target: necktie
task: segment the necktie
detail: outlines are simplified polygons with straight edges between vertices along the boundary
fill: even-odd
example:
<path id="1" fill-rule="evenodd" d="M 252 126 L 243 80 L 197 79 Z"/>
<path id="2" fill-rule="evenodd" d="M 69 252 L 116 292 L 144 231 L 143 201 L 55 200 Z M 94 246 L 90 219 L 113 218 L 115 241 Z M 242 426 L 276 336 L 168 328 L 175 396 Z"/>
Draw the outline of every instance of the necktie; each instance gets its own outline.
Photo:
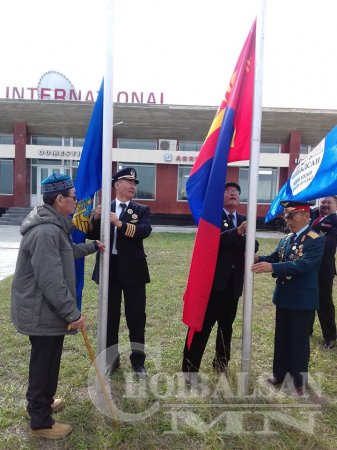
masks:
<path id="1" fill-rule="evenodd" d="M 116 245 L 117 237 L 117 227 L 114 227 L 113 245 L 112 248 L 112 254 L 116 255 L 117 253 Z M 127 206 L 126 204 L 122 203 L 120 203 L 121 212 L 119 216 L 119 220 L 121 218 L 124 213 Z M 116 207 L 116 211 L 117 213 L 117 209 Z"/>
<path id="2" fill-rule="evenodd" d="M 126 204 L 122 203 L 120 203 L 121 210 L 122 210 L 120 215 L 119 217 L 123 216 L 124 213 L 127 206 Z"/>
<path id="3" fill-rule="evenodd" d="M 316 219 L 312 222 L 311 227 L 313 227 L 317 226 L 324 217 L 324 216 L 319 215 Z"/>
<path id="4" fill-rule="evenodd" d="M 289 247 L 291 247 L 295 240 L 296 236 L 296 234 L 294 233 L 290 236 L 289 243 Z"/>
<path id="5" fill-rule="evenodd" d="M 231 228 L 235 228 L 234 223 L 234 214 L 230 214 L 228 215 L 229 221 L 229 227 Z"/>

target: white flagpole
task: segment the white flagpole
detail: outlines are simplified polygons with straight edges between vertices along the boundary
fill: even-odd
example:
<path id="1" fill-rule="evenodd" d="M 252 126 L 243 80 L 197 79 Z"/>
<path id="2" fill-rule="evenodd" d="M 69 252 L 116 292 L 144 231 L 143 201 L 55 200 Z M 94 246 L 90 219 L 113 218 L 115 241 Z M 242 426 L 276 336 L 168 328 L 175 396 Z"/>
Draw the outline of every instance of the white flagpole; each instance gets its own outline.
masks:
<path id="1" fill-rule="evenodd" d="M 112 67 L 112 44 L 113 0 L 106 0 L 105 3 L 105 48 L 106 52 L 105 57 L 104 84 L 103 119 L 102 156 L 102 200 L 101 229 L 101 240 L 106 244 L 106 251 L 100 255 L 99 290 L 98 321 L 97 348 L 97 356 L 106 349 L 107 321 L 108 295 L 110 248 L 110 223 L 109 219 L 111 206 L 112 151 L 113 122 Z M 104 375 L 105 367 L 105 358 L 98 358 L 100 372 Z"/>
<path id="2" fill-rule="evenodd" d="M 245 263 L 244 289 L 243 310 L 242 341 L 242 355 L 241 359 L 242 385 L 243 393 L 248 395 L 251 366 L 251 345 L 252 323 L 253 297 L 253 274 L 250 269 L 254 262 L 255 246 L 256 222 L 257 196 L 257 189 L 259 165 L 260 141 L 262 113 L 262 89 L 263 67 L 264 27 L 264 20 L 265 0 L 260 0 L 260 10 L 257 17 L 256 40 L 256 48 L 254 86 L 253 119 L 252 127 L 250 164 L 247 215 L 248 220 L 246 238 Z"/>

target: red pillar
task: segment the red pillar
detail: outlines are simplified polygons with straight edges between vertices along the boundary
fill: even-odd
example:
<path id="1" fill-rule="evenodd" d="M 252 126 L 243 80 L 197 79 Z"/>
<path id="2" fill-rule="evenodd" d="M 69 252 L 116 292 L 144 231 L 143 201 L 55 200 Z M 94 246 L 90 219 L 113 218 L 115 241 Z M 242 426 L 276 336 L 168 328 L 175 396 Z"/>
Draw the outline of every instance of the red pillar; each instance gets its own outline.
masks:
<path id="1" fill-rule="evenodd" d="M 14 138 L 15 148 L 14 175 L 14 206 L 19 207 L 27 207 L 30 205 L 29 190 L 28 182 L 29 178 L 29 172 L 28 174 L 29 167 L 26 161 L 26 153 L 27 131 L 27 127 L 25 122 L 19 122 L 15 124 Z"/>
<path id="2" fill-rule="evenodd" d="M 289 159 L 288 178 L 289 178 L 293 172 L 298 163 L 299 153 L 300 155 L 301 136 L 301 132 L 297 130 L 293 130 L 290 134 L 289 141 Z"/>

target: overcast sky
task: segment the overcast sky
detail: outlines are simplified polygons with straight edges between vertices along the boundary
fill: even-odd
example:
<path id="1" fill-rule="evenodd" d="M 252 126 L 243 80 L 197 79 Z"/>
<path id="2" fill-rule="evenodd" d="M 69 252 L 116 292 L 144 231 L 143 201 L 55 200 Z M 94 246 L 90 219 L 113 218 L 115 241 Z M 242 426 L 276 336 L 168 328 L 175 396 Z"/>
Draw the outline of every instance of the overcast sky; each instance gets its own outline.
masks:
<path id="1" fill-rule="evenodd" d="M 257 11 L 261 0 L 114 0 L 113 42 L 114 46 L 113 72 L 114 76 L 114 92 L 125 91 L 164 93 L 164 102 L 172 104 L 211 105 L 218 106 L 225 92 L 237 59 Z M 104 60 L 104 46 L 103 19 L 105 0 L 60 0 L 47 2 L 43 0 L 12 0 L 0 2 L 1 23 L 0 34 L 2 64 L 0 72 L 0 98 L 5 97 L 5 86 L 36 87 L 42 74 L 51 70 L 60 71 L 69 78 L 77 90 L 98 90 L 103 74 Z M 337 81 L 336 34 L 337 0 L 266 0 L 263 106 L 301 108 L 337 109 Z"/>

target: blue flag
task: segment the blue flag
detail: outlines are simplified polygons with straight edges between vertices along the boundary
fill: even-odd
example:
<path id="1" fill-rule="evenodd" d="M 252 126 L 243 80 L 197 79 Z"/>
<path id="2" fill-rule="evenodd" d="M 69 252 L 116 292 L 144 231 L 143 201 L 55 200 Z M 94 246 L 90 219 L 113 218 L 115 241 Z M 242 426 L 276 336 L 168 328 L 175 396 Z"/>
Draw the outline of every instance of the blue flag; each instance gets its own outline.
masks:
<path id="1" fill-rule="evenodd" d="M 329 196 L 337 195 L 337 125 L 310 153 L 305 159 L 298 164 L 291 176 L 279 192 L 273 201 L 266 217 L 265 222 L 272 220 L 278 215 L 283 212 L 283 208 L 280 204 L 280 201 L 285 200 L 307 201 Z"/>
<path id="2" fill-rule="evenodd" d="M 103 121 L 103 94 L 104 82 L 102 82 L 87 131 L 75 182 L 76 196 L 79 200 L 73 218 L 76 229 L 72 234 L 74 243 L 81 243 L 85 242 L 90 222 L 90 217 L 95 193 L 102 188 L 102 143 Z M 84 284 L 84 258 L 75 259 L 77 305 L 80 310 L 82 305 L 82 292 Z"/>

